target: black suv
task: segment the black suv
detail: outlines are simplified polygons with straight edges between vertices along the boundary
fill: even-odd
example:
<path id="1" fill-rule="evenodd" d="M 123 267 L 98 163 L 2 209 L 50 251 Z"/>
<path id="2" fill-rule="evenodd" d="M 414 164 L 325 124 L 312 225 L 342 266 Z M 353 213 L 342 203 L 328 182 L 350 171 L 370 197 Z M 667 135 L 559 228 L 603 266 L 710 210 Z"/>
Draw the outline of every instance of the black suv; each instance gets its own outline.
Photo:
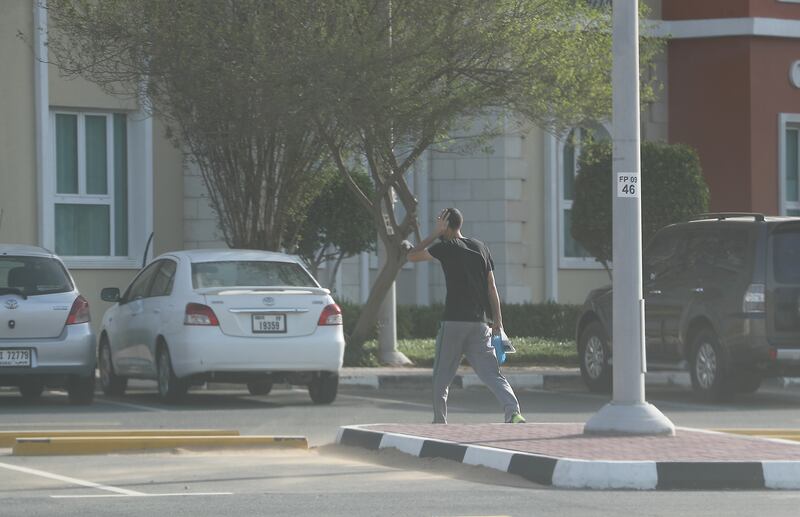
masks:
<path id="1" fill-rule="evenodd" d="M 758 389 L 764 377 L 800 374 L 800 217 L 766 217 L 760 214 L 703 214 L 690 221 L 665 227 L 656 234 L 643 253 L 643 292 L 645 299 L 645 335 L 648 370 L 689 369 L 694 390 L 707 400 L 724 400 L 738 393 L 752 393 Z M 612 298 L 611 287 L 592 291 L 588 296 L 577 324 L 577 345 L 582 377 L 591 391 L 610 391 L 613 350 L 611 346 Z"/>

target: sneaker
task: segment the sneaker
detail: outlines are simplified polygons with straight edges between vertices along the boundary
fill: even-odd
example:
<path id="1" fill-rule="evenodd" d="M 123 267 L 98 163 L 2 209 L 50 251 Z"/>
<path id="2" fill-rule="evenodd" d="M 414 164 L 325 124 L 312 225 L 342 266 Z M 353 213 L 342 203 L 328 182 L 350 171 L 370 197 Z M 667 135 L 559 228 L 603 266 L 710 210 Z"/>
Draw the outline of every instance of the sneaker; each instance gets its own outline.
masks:
<path id="1" fill-rule="evenodd" d="M 513 413 L 511 417 L 507 423 L 517 424 L 520 423 L 526 423 L 526 419 L 519 413 Z"/>

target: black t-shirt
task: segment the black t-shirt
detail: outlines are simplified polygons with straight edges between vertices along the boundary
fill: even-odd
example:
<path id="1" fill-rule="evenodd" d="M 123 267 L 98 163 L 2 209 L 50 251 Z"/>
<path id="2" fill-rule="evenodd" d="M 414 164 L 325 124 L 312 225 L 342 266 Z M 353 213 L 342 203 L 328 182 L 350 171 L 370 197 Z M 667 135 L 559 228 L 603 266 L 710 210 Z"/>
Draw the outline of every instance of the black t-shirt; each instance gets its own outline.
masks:
<path id="1" fill-rule="evenodd" d="M 488 274 L 495 269 L 488 247 L 478 240 L 463 237 L 447 241 L 440 241 L 427 249 L 431 255 L 440 261 L 445 276 L 447 293 L 443 321 L 478 321 L 487 322 L 491 320 L 491 311 L 488 290 Z"/>

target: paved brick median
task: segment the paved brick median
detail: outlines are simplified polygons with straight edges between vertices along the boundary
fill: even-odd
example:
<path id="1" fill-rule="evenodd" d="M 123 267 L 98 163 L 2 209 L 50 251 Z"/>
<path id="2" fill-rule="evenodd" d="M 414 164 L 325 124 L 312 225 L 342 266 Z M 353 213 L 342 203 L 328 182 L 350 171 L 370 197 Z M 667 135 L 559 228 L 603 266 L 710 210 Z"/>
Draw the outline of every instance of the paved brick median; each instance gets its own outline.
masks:
<path id="1" fill-rule="evenodd" d="M 530 424 L 452 424 L 444 425 L 422 424 L 381 424 L 361 426 L 365 430 L 409 435 L 427 439 L 451 441 L 465 445 L 475 445 L 505 449 L 517 452 L 580 460 L 682 462 L 759 461 L 800 461 L 800 444 L 785 443 L 754 437 L 715 433 L 678 428 L 675 437 L 629 436 L 591 436 L 583 434 L 583 424 L 578 423 Z"/>

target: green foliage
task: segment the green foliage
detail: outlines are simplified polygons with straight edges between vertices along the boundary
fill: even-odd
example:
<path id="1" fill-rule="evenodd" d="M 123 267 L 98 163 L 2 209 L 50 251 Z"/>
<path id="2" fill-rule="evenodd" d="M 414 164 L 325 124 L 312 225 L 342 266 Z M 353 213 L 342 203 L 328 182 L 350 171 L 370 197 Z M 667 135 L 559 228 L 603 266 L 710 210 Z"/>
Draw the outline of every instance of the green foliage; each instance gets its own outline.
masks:
<path id="1" fill-rule="evenodd" d="M 646 245 L 658 229 L 707 211 L 709 196 L 708 188 L 702 174 L 699 157 L 693 149 L 685 145 L 673 145 L 655 142 L 643 142 L 641 149 L 642 171 L 642 239 Z M 580 156 L 579 171 L 575 183 L 575 195 L 572 210 L 572 235 L 585 249 L 607 267 L 612 258 L 612 146 L 609 141 L 587 144 Z"/>
<path id="2" fill-rule="evenodd" d="M 517 353 L 508 355 L 505 366 L 546 366 L 575 367 L 578 363 L 576 348 L 574 341 L 561 341 L 548 339 L 524 337 L 512 339 Z M 398 339 L 398 350 L 411 360 L 416 367 L 432 367 L 435 357 L 435 339 Z M 345 366 L 378 366 L 379 362 L 377 358 L 378 348 L 376 341 L 368 341 L 363 348 L 362 353 L 358 356 L 345 354 Z M 469 364 L 465 359 L 461 364 L 465 366 Z"/>
<path id="3" fill-rule="evenodd" d="M 581 305 L 543 303 L 541 304 L 508 304 L 502 306 L 502 311 L 504 326 L 509 336 L 516 337 L 536 337 L 564 341 L 574 339 L 577 319 L 581 311 Z"/>
<path id="4" fill-rule="evenodd" d="M 510 337 L 535 337 L 561 341 L 566 341 L 574 339 L 575 328 L 580 310 L 580 305 L 545 303 L 541 304 L 503 304 L 502 311 L 505 329 Z M 398 305 L 397 310 L 397 333 L 399 339 L 434 338 L 437 334 L 444 309 L 442 305 L 421 306 L 411 305 Z M 345 334 L 349 335 L 357 320 L 362 309 L 361 305 L 346 303 L 340 303 L 343 313 Z M 377 325 L 368 336 L 368 339 L 377 339 Z"/>
<path id="5" fill-rule="evenodd" d="M 432 2 L 428 0 L 397 0 L 382 2 L 343 0 L 325 2 L 297 0 L 297 16 L 307 30 L 293 40 L 292 47 L 298 63 L 289 67 L 299 73 L 297 83 L 312 112 L 316 113 L 330 153 L 343 176 L 348 177 L 354 163 L 366 163 L 376 191 L 371 196 L 350 183 L 370 212 L 377 231 L 387 251 L 387 260 L 375 280 L 367 307 L 350 336 L 354 343 L 363 342 L 374 326 L 380 304 L 402 266 L 404 254 L 403 241 L 417 229 L 417 201 L 406 181 L 406 173 L 428 147 L 456 139 L 488 136 L 498 126 L 478 124 L 478 133 L 466 136 L 453 134 L 466 122 L 506 112 L 546 128 L 568 127 L 586 119 L 606 117 L 611 107 L 611 19 L 608 10 L 572 0 L 460 0 L 456 2 Z M 395 216 L 393 192 L 401 207 L 402 218 Z M 647 69 L 651 56 L 646 50 L 641 57 L 642 66 Z M 655 47 L 645 41 L 644 50 Z"/>
<path id="6" fill-rule="evenodd" d="M 322 261 L 336 259 L 338 264 L 342 259 L 367 251 L 373 251 L 375 247 L 376 237 L 370 212 L 361 204 L 342 176 L 333 170 L 328 180 L 319 195 L 309 207 L 305 221 L 301 229 L 297 252 L 312 268 L 315 274 Z M 373 189 L 369 178 L 364 172 L 353 172 L 352 179 L 364 192 L 370 193 Z"/>

